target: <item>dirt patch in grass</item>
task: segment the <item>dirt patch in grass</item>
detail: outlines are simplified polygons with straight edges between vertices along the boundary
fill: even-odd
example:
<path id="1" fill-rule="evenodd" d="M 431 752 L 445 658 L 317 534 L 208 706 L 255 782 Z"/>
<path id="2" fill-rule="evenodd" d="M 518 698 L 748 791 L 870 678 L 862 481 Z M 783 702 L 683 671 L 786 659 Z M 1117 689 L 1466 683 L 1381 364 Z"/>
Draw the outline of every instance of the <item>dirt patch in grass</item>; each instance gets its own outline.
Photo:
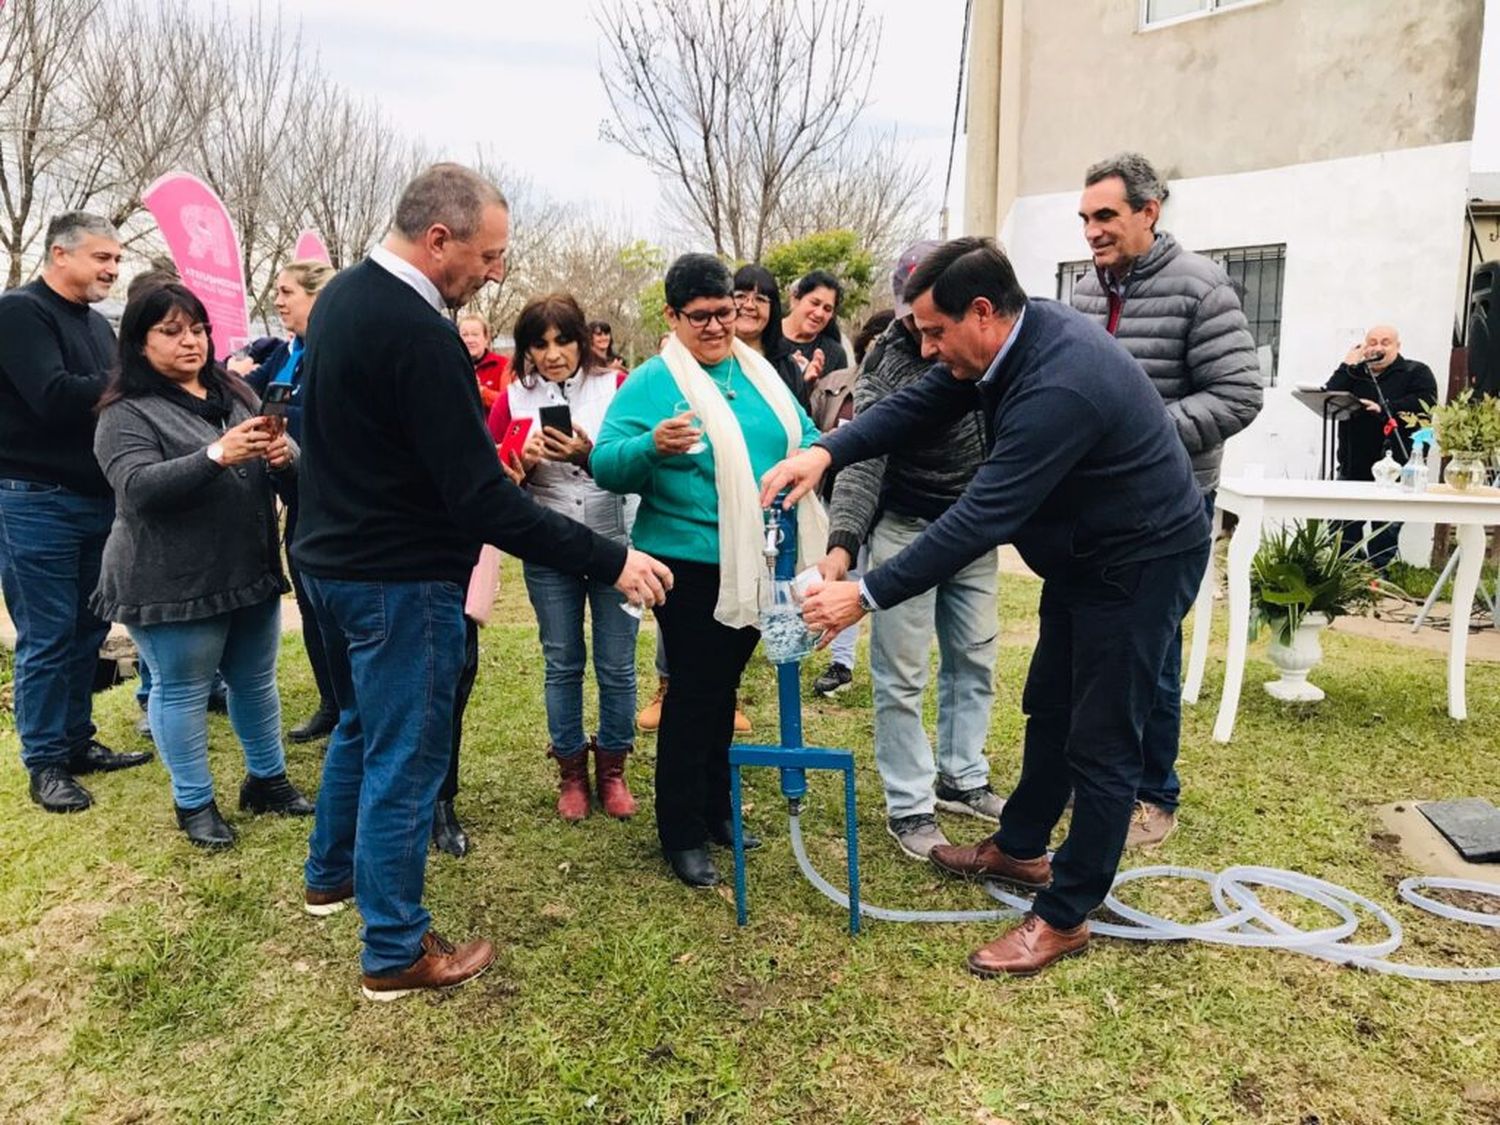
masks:
<path id="1" fill-rule="evenodd" d="M 1231 1085 L 1230 1095 L 1235 1104 L 1247 1113 L 1255 1117 L 1260 1117 L 1264 1114 L 1266 1099 L 1261 1082 L 1255 1075 L 1243 1075 Z"/>

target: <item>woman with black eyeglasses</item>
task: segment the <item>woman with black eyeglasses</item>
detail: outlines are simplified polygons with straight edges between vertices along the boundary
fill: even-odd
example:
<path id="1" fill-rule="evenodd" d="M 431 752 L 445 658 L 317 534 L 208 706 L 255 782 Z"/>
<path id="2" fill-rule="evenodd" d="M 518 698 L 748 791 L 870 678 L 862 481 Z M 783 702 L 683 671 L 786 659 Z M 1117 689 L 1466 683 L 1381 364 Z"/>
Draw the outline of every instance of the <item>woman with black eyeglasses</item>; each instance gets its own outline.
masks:
<path id="1" fill-rule="evenodd" d="M 289 589 L 282 567 L 272 490 L 292 477 L 298 453 L 296 443 L 259 413 L 259 401 L 242 379 L 215 364 L 208 315 L 199 298 L 180 285 L 169 284 L 146 290 L 126 305 L 120 325 L 120 367 L 99 405 L 94 453 L 116 496 L 117 509 L 91 606 L 101 618 L 125 624 L 156 675 L 148 707 L 152 736 L 168 769 L 178 824 L 193 844 L 212 849 L 230 847 L 237 833 L 218 810 L 209 762 L 206 708 L 216 668 L 227 680 L 229 720 L 242 746 L 247 774 L 238 792 L 241 811 L 311 817 L 315 808 L 287 779 L 275 666 L 279 649 L 281 595 Z"/>
<path id="2" fill-rule="evenodd" d="M 762 589 L 768 575 L 762 554 L 764 535 L 757 481 L 781 457 L 812 444 L 819 433 L 768 358 L 735 337 L 738 312 L 729 270 L 714 256 L 688 253 L 674 261 L 665 279 L 666 317 L 673 331 L 659 355 L 643 363 L 621 386 L 609 408 L 589 462 L 597 485 L 614 492 L 639 494 L 641 501 L 632 537 L 639 548 L 670 561 L 675 580 L 671 597 L 655 610 L 668 655 L 671 687 L 663 702 L 656 761 L 656 820 L 661 847 L 675 875 L 691 887 L 713 886 L 720 879 L 706 846 L 731 843 L 728 752 L 733 733 L 736 694 L 743 670 L 759 638 L 757 625 Z M 807 566 L 816 561 L 826 542 L 826 521 L 815 498 L 797 507 L 799 542 Z"/>

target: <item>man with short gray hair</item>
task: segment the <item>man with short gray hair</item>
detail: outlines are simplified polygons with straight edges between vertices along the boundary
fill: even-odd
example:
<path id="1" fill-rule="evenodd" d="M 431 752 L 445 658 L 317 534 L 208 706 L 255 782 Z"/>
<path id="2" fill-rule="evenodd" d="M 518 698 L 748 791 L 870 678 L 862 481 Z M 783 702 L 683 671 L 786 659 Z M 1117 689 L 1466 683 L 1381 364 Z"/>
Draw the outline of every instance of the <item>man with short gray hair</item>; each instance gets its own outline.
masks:
<path id="1" fill-rule="evenodd" d="M 56 216 L 46 229 L 46 258 L 40 278 L 0 296 L 0 586 L 17 634 L 14 677 L 14 710 L 23 763 L 30 774 L 30 798 L 48 812 L 77 812 L 89 808 L 93 797 L 76 779 L 77 774 L 120 769 L 148 762 L 150 754 L 117 754 L 97 742 L 91 717 L 92 691 L 98 653 L 109 627 L 88 609 L 114 513 L 113 496 L 93 454 L 94 408 L 116 363 L 116 342 L 107 320 L 89 306 L 105 299 L 117 277 L 122 252 L 117 232 L 106 220 L 81 211 Z"/>
<path id="2" fill-rule="evenodd" d="M 457 684 L 465 656 L 465 590 L 483 542 L 530 561 L 612 583 L 637 606 L 662 602 L 672 575 L 663 565 L 536 504 L 501 469 L 466 348 L 446 311 L 464 306 L 486 282 L 503 280 L 509 233 L 509 211 L 501 192 L 477 173 L 456 164 L 439 164 L 419 174 L 403 192 L 392 229 L 367 260 L 345 270 L 321 292 L 311 315 L 304 362 L 303 457 L 299 467 L 299 521 L 291 550 L 321 628 L 340 717 L 327 748 L 305 875 L 307 912 L 324 916 L 355 900 L 364 923 L 363 994 L 374 1001 L 461 984 L 484 970 L 494 958 L 493 944 L 481 938 L 455 946 L 438 935 L 422 902 L 427 850 L 438 792 L 449 766 Z"/>
<path id="3" fill-rule="evenodd" d="M 1095 269 L 1073 288 L 1072 307 L 1097 319 L 1142 366 L 1160 394 L 1189 455 L 1207 509 L 1211 511 L 1226 439 L 1250 425 L 1261 409 L 1263 395 L 1256 348 L 1237 295 L 1225 271 L 1210 259 L 1183 249 L 1170 234 L 1156 228 L 1170 190 L 1149 161 L 1140 154 L 1126 151 L 1088 168 L 1079 211 Z M 1145 769 L 1126 846 L 1138 847 L 1159 845 L 1175 829 L 1180 786 L 1175 766 L 1181 736 L 1181 630 L 1165 659 L 1143 738 Z"/>

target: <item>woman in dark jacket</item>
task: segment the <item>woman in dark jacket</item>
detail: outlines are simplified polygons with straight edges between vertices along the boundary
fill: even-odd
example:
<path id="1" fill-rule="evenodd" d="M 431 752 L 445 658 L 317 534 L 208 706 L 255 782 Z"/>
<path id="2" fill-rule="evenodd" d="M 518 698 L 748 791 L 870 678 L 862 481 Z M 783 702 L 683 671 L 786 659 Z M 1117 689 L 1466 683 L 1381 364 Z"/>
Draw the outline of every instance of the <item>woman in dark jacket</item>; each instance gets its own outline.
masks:
<path id="1" fill-rule="evenodd" d="M 240 378 L 214 365 L 207 313 L 195 295 L 177 284 L 146 291 L 126 307 L 120 323 L 120 369 L 100 403 L 94 452 L 116 495 L 117 509 L 91 606 L 100 617 L 126 624 L 156 674 L 149 705 L 152 736 L 170 773 L 178 823 L 196 846 L 228 848 L 236 835 L 216 806 L 208 759 L 206 706 L 216 667 L 229 683 L 229 718 L 243 747 L 248 772 L 240 791 L 241 810 L 307 816 L 315 810 L 286 777 L 276 679 L 280 632 L 280 596 L 288 587 L 281 568 L 272 481 L 293 471 L 297 446 L 258 412 L 256 397 Z"/>
<path id="2" fill-rule="evenodd" d="M 259 395 L 264 396 L 270 383 L 284 382 L 291 386 L 291 397 L 286 409 L 287 431 L 295 444 L 301 440 L 302 358 L 308 324 L 317 295 L 336 274 L 329 264 L 312 260 L 290 262 L 277 277 L 274 306 L 291 338 L 277 346 L 258 367 L 246 374 L 246 382 Z M 320 699 L 314 713 L 287 733 L 290 740 L 301 744 L 330 735 L 339 717 L 324 650 L 323 640 L 298 572 L 289 560 L 290 575 L 302 623 L 304 645 Z M 297 523 L 298 507 L 295 487 L 286 488 L 285 542 L 291 544 Z"/>

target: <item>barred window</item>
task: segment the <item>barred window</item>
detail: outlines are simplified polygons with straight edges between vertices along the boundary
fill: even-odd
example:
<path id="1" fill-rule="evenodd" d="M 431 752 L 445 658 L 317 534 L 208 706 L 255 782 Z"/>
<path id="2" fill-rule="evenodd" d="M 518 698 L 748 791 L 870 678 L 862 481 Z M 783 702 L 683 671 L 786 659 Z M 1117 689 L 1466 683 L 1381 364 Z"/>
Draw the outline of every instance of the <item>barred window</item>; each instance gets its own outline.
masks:
<path id="1" fill-rule="evenodd" d="M 1285 244 L 1204 250 L 1203 254 L 1225 269 L 1238 295 L 1257 348 L 1270 348 L 1270 366 L 1264 377 L 1267 385 L 1275 385 L 1279 359 L 1286 250 Z M 1058 301 L 1070 304 L 1074 287 L 1094 268 L 1090 259 L 1059 263 L 1056 276 Z"/>

